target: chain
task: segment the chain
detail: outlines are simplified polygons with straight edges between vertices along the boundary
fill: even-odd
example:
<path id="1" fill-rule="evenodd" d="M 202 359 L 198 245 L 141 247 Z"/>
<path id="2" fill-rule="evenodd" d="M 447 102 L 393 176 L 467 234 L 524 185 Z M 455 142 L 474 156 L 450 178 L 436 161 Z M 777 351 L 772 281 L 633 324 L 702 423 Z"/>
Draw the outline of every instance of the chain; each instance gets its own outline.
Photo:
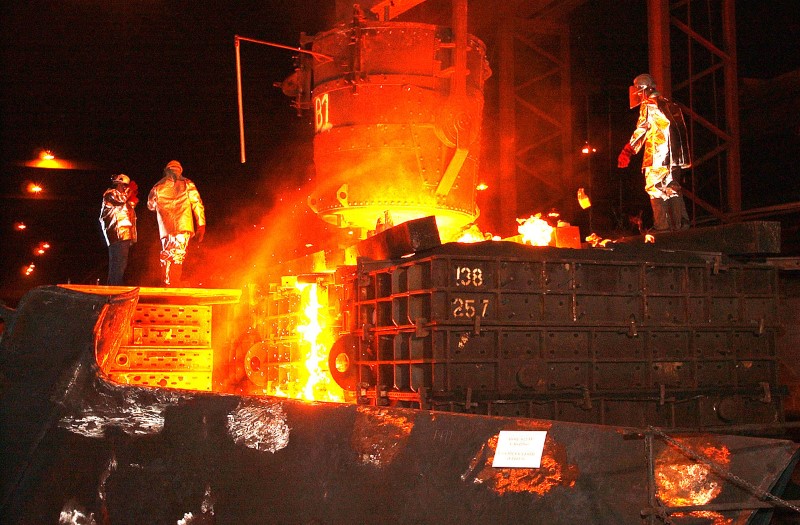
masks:
<path id="1" fill-rule="evenodd" d="M 673 525 L 673 522 L 669 514 L 659 498 L 653 493 L 653 500 L 651 504 L 655 509 L 655 514 L 653 515 L 653 519 L 658 519 L 666 525 Z M 654 456 L 653 451 L 653 444 L 652 437 L 646 435 L 645 440 L 645 454 L 648 462 L 650 473 L 648 476 L 649 491 L 656 491 L 652 474 L 654 466 L 651 462 Z"/>
<path id="2" fill-rule="evenodd" d="M 723 468 L 707 457 L 692 450 L 655 427 L 649 426 L 648 430 L 661 438 L 668 443 L 679 449 L 691 459 L 704 464 L 711 468 L 715 473 L 747 490 L 752 494 L 757 496 L 761 500 L 770 500 L 784 507 L 791 509 L 800 514 L 800 507 L 792 504 L 766 491 L 762 490 L 740 477 Z"/>

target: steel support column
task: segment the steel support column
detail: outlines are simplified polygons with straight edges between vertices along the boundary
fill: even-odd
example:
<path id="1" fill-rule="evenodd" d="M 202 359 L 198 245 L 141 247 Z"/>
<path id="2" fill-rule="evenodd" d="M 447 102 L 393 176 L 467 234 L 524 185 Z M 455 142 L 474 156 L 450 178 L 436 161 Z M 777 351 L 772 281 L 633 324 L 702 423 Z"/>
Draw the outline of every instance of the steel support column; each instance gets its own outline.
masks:
<path id="1" fill-rule="evenodd" d="M 567 215 L 574 207 L 574 180 L 572 146 L 572 119 L 570 75 L 569 32 L 566 25 L 537 20 L 525 20 L 511 17 L 500 23 L 498 38 L 500 54 L 500 166 L 499 182 L 503 192 L 503 205 L 500 211 L 501 227 L 508 227 L 519 215 L 546 211 L 552 207 Z M 516 187 L 525 187 L 527 193 L 521 194 Z M 523 185 L 519 182 L 524 178 L 528 179 Z"/>
<path id="2" fill-rule="evenodd" d="M 648 0 L 650 68 L 663 94 L 685 105 L 693 150 L 693 166 L 690 172 L 690 180 L 685 181 L 685 192 L 693 204 L 693 215 L 704 212 L 722 222 L 732 222 L 741 210 L 740 142 L 734 0 Z M 684 40 L 685 47 L 678 46 Z"/>

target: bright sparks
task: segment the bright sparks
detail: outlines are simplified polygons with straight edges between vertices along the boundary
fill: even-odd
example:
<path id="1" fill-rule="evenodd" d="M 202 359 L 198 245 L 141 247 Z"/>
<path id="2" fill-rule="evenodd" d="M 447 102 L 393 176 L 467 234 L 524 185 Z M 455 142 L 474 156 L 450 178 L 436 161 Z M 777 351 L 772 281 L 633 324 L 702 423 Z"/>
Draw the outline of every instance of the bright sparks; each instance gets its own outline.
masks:
<path id="1" fill-rule="evenodd" d="M 518 225 L 518 231 L 522 236 L 522 240 L 523 244 L 530 244 L 536 246 L 545 246 L 549 245 L 553 237 L 554 228 L 546 221 L 541 218 L 541 212 L 526 219 L 521 219 L 517 218 Z"/>

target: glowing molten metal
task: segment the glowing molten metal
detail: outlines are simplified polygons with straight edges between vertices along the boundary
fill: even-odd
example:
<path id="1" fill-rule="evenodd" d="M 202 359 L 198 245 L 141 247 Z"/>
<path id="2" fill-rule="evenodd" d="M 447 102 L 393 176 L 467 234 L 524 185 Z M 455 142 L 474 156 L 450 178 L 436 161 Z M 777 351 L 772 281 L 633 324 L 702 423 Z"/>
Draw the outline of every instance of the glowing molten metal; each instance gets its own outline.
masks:
<path id="1" fill-rule="evenodd" d="M 713 472 L 709 466 L 702 463 L 698 463 L 688 458 L 680 451 L 673 447 L 668 447 L 657 457 L 655 473 L 656 477 L 657 493 L 659 499 L 669 506 L 699 506 L 708 504 L 718 496 L 722 490 L 722 482 Z M 729 449 L 723 445 L 716 445 L 708 443 L 698 443 L 694 440 L 686 440 L 685 444 L 691 448 L 698 450 L 706 457 L 723 468 L 728 468 L 731 462 Z M 716 525 L 721 525 L 730 522 L 718 513 L 696 511 L 688 514 L 692 516 L 710 519 Z"/>
<path id="2" fill-rule="evenodd" d="M 307 324 L 297 326 L 296 331 L 302 335 L 304 344 L 307 348 L 304 360 L 305 368 L 298 380 L 297 395 L 292 397 L 308 400 L 339 402 L 344 400 L 343 391 L 333 380 L 328 369 L 327 360 L 329 350 L 333 343 L 333 335 L 329 329 L 327 310 L 320 300 L 322 295 L 317 284 L 300 283 L 296 285 L 300 292 L 301 300 L 301 308 L 307 320 Z"/>
<path id="3" fill-rule="evenodd" d="M 536 246 L 546 246 L 550 244 L 552 240 L 554 229 L 549 223 L 541 218 L 541 214 L 537 214 L 526 219 L 516 219 L 519 224 L 518 231 L 522 236 L 522 240 L 523 244 L 530 244 Z"/>

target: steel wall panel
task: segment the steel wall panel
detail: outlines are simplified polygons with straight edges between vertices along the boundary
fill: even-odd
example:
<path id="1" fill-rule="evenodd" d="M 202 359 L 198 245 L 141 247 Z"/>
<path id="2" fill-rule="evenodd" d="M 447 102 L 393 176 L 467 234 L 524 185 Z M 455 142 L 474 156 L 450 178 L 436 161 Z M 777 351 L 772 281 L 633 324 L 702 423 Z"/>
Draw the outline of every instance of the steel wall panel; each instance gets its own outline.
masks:
<path id="1" fill-rule="evenodd" d="M 781 413 L 774 340 L 778 329 L 777 270 L 690 254 L 654 252 L 629 256 L 582 250 L 508 248 L 501 246 L 490 254 L 477 248 L 444 246 L 430 254 L 399 261 L 364 262 L 342 281 L 342 308 L 349 312 L 343 329 L 358 339 L 359 370 L 367 373 L 361 382 L 371 392 L 366 398 L 379 403 L 380 389 L 388 389 L 387 400 L 411 400 L 421 406 L 469 411 L 522 411 L 531 417 L 563 417 L 604 421 L 627 409 L 628 416 L 658 423 L 720 424 L 714 405 L 744 393 L 759 409 L 745 402 L 731 405 L 771 421 Z M 772 400 L 761 402 L 763 386 L 774 395 Z M 708 411 L 700 407 L 701 401 L 713 407 Z"/>

